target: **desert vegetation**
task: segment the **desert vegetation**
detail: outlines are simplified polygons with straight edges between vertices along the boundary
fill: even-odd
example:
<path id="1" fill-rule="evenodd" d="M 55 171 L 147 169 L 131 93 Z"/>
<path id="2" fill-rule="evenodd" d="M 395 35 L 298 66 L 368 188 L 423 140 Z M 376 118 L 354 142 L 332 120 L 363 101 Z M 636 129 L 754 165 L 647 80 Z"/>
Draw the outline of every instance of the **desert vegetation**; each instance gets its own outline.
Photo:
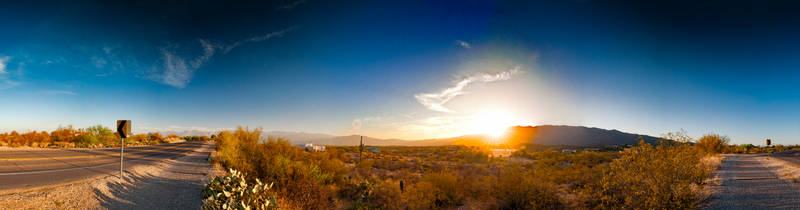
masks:
<path id="1" fill-rule="evenodd" d="M 280 138 L 262 138 L 260 129 L 251 130 L 240 127 L 236 131 L 222 132 L 216 136 L 217 154 L 214 161 L 228 169 L 242 171 L 250 182 L 257 180 L 272 183 L 279 207 L 293 209 L 492 209 L 617 208 L 650 209 L 694 208 L 704 199 L 701 192 L 707 180 L 717 165 L 705 160 L 729 147 L 724 138 L 717 135 L 708 135 L 696 141 L 681 133 L 671 134 L 656 144 L 641 143 L 629 148 L 600 152 L 565 153 L 535 145 L 526 145 L 509 157 L 493 157 L 488 148 L 477 146 L 395 147 L 348 146 L 330 147 L 324 151 L 307 151 Z"/>
<path id="2" fill-rule="evenodd" d="M 249 183 L 242 173 L 230 168 L 228 175 L 217 177 L 209 182 L 207 187 L 202 192 L 205 198 L 203 202 L 203 209 L 276 209 L 277 207 L 275 198 L 270 190 L 273 184 L 266 184 L 257 179 L 253 182 Z"/>
<path id="3" fill-rule="evenodd" d="M 21 133 L 14 131 L 7 133 L 0 133 L 0 146 L 20 147 L 59 148 L 71 148 L 76 147 L 89 148 L 118 147 L 120 144 L 120 136 L 109 128 L 101 125 L 97 125 L 86 128 L 80 128 L 76 129 L 71 126 L 61 126 L 57 129 L 51 132 L 41 131 L 32 131 Z M 146 134 L 138 134 L 125 139 L 125 145 L 148 145 L 165 143 L 182 139 L 174 134 L 167 137 L 162 136 L 160 133 L 148 133 Z M 206 136 L 190 136 L 182 138 L 188 141 L 205 141 L 211 139 Z"/>

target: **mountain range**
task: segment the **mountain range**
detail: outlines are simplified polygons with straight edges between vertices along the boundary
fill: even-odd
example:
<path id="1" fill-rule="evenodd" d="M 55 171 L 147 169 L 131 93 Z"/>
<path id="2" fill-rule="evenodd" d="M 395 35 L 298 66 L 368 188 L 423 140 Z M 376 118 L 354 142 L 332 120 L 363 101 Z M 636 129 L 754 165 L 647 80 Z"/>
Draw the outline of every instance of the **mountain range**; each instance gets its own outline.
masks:
<path id="1" fill-rule="evenodd" d="M 468 135 L 449 138 L 414 140 L 392 139 L 383 139 L 364 136 L 363 141 L 365 145 L 384 146 L 435 146 L 460 144 L 465 145 L 479 145 L 488 142 L 496 142 L 504 140 L 510 144 L 568 145 L 580 146 L 620 144 L 637 144 L 640 136 L 645 142 L 653 143 L 659 139 L 652 136 L 628 133 L 615 130 L 610 130 L 598 128 L 579 126 L 547 125 L 539 126 L 515 126 L 508 129 L 504 137 L 493 137 L 485 135 Z M 272 131 L 261 134 L 264 136 L 281 137 L 296 145 L 308 143 L 323 145 L 339 145 L 354 146 L 359 144 L 361 137 L 357 135 L 337 136 L 325 134 L 298 132 Z"/>

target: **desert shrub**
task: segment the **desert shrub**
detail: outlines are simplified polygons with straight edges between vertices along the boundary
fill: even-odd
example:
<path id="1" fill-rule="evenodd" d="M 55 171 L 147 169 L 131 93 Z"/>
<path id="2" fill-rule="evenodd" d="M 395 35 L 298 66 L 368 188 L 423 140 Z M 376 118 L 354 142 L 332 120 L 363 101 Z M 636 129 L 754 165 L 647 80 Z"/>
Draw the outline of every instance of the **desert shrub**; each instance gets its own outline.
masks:
<path id="1" fill-rule="evenodd" d="M 424 174 L 421 180 L 412 187 L 407 194 L 408 206 L 413 209 L 441 209 L 457 207 L 463 204 L 464 198 L 464 190 L 459 182 L 459 176 L 451 172 L 434 172 Z"/>
<path id="2" fill-rule="evenodd" d="M 752 153 L 756 147 L 752 144 L 743 144 L 738 147 L 742 150 L 742 153 Z"/>
<path id="3" fill-rule="evenodd" d="M 277 204 L 274 194 L 270 190 L 273 184 L 265 184 L 256 178 L 254 183 L 252 182 L 249 183 L 242 173 L 230 168 L 228 175 L 213 178 L 206 186 L 202 192 L 204 199 L 202 209 L 277 209 Z"/>
<path id="4" fill-rule="evenodd" d="M 147 134 L 137 134 L 133 136 L 132 136 L 126 139 L 131 142 L 130 143 L 137 144 L 145 144 L 148 142 L 148 138 L 149 139 Z M 129 143 L 129 142 L 126 141 L 126 143 Z"/>
<path id="5" fill-rule="evenodd" d="M 701 151 L 710 154 L 715 154 L 723 152 L 727 146 L 729 139 L 727 136 L 721 136 L 717 134 L 707 134 L 700 138 L 694 145 L 696 147 Z"/>
<path id="6" fill-rule="evenodd" d="M 775 145 L 773 149 L 777 152 L 783 151 L 787 149 L 788 148 L 781 144 L 777 144 L 779 145 Z"/>
<path id="7" fill-rule="evenodd" d="M 71 125 L 69 126 L 63 127 L 59 126 L 55 131 L 52 131 L 50 135 L 53 141 L 68 142 L 74 142 L 75 140 L 75 132 L 76 132 Z"/>
<path id="8" fill-rule="evenodd" d="M 595 200 L 588 202 L 595 208 L 604 208 L 618 209 L 623 208 L 646 209 L 671 209 L 694 208 L 697 203 L 696 197 L 691 186 L 699 184 L 712 172 L 700 161 L 702 156 L 700 152 L 691 148 L 686 143 L 664 144 L 654 146 L 643 143 L 623 153 L 621 157 L 611 162 L 603 171 L 602 179 L 597 183 L 593 183 L 590 194 Z"/>
<path id="9" fill-rule="evenodd" d="M 159 133 L 148 133 L 148 142 L 149 144 L 153 144 L 164 143 L 165 142 L 165 138 Z"/>
<path id="10" fill-rule="evenodd" d="M 497 177 L 497 181 L 493 188 L 494 193 L 500 201 L 500 207 L 503 209 L 555 209 L 564 207 L 557 196 L 557 186 L 552 182 L 547 181 L 541 177 L 547 175 L 548 171 L 540 171 L 532 170 L 528 171 L 518 166 L 512 166 L 500 172 Z"/>
<path id="11" fill-rule="evenodd" d="M 14 131 L 12 131 L 7 137 L 7 139 L 8 143 L 12 146 L 22 146 L 24 143 L 24 139 L 18 132 Z"/>
<path id="12" fill-rule="evenodd" d="M 399 184 L 391 180 L 378 181 L 378 182 L 374 187 L 373 192 L 370 196 L 370 201 L 376 208 L 381 209 L 403 209 L 404 203 L 401 196 L 402 194 Z"/>
<path id="13" fill-rule="evenodd" d="M 399 185 L 391 180 L 363 179 L 359 177 L 350 177 L 346 183 L 342 183 L 339 193 L 340 197 L 350 201 L 349 209 L 404 209 L 404 203 L 401 196 L 401 191 Z"/>
<path id="14" fill-rule="evenodd" d="M 559 147 L 533 145 L 528 149 L 517 153 L 515 158 L 488 158 L 488 147 L 458 146 L 407 147 L 380 147 L 381 152 L 365 152 L 359 162 L 359 146 L 328 147 L 325 152 L 309 152 L 280 138 L 263 137 L 260 129 L 250 130 L 239 126 L 238 130 L 222 132 L 214 136 L 217 147 L 216 163 L 252 175 L 251 181 L 255 178 L 275 183 L 274 191 L 281 199 L 281 204 L 289 208 L 310 209 L 549 209 L 576 208 L 580 209 L 657 208 L 693 208 L 697 202 L 693 191 L 711 172 L 701 159 L 706 153 L 688 144 L 692 140 L 681 133 L 672 134 L 658 145 L 643 144 L 620 152 L 586 152 L 567 154 L 556 151 Z M 398 180 L 403 180 L 403 191 Z"/>
<path id="15" fill-rule="evenodd" d="M 281 196 L 293 201 L 302 209 L 328 209 L 333 207 L 332 196 L 334 195 L 328 185 L 334 181 L 334 175 L 340 169 L 332 170 L 328 168 L 337 165 L 326 161 L 338 161 L 336 160 L 322 160 L 323 156 L 310 153 L 299 148 L 291 146 L 285 139 L 269 137 L 263 142 L 260 129 L 251 130 L 240 127 L 234 132 L 222 132 L 215 137 L 219 156 L 219 162 L 227 168 L 232 168 L 255 176 L 276 183 L 277 190 Z M 340 162 L 338 166 L 343 166 Z"/>
<path id="16" fill-rule="evenodd" d="M 22 138 L 17 140 L 21 146 L 44 147 L 45 147 L 51 143 L 50 137 L 48 133 L 46 132 L 42 132 L 30 131 L 32 132 L 27 132 L 19 135 L 19 138 Z"/>

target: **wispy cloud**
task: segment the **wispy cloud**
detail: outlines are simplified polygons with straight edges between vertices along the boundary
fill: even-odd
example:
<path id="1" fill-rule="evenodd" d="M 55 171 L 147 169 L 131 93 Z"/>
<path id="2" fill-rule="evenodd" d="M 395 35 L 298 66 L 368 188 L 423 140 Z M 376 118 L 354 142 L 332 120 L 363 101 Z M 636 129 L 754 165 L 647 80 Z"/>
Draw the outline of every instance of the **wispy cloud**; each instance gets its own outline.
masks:
<path id="1" fill-rule="evenodd" d="M 471 84 L 477 82 L 485 83 L 490 82 L 507 80 L 511 78 L 512 76 L 521 72 L 520 67 L 518 66 L 506 71 L 494 74 L 482 73 L 470 76 L 454 82 L 453 86 L 434 93 L 424 93 L 416 94 L 415 97 L 420 104 L 431 110 L 448 113 L 455 113 L 455 111 L 443 106 L 448 102 L 460 95 L 467 94 L 464 90 Z"/>
<path id="2" fill-rule="evenodd" d="M 371 117 L 357 118 L 352 121 L 352 126 L 353 130 L 357 130 L 361 128 L 366 124 L 369 122 L 376 121 L 380 121 L 383 119 L 382 117 L 370 116 Z"/>
<path id="3" fill-rule="evenodd" d="M 193 59 L 187 59 L 177 53 L 174 45 L 160 48 L 160 52 L 162 56 L 163 70 L 151 76 L 151 78 L 159 82 L 178 88 L 185 88 L 187 84 L 191 81 L 196 70 L 200 68 L 212 58 L 220 49 L 224 54 L 239 46 L 248 43 L 265 41 L 266 40 L 283 36 L 284 34 L 297 28 L 298 27 L 291 27 L 289 28 L 263 35 L 237 41 L 230 44 L 220 44 L 208 40 L 200 39 L 198 41 L 202 48 L 203 52 L 198 56 Z"/>
<path id="4" fill-rule="evenodd" d="M 131 69 L 138 69 L 142 66 L 134 56 L 121 54 L 119 53 L 121 46 L 117 45 L 105 45 L 100 47 L 98 51 L 94 51 L 94 54 L 89 57 L 89 61 L 91 65 L 100 70 L 100 72 L 94 74 L 99 77 L 107 76 L 116 72 L 125 71 Z M 62 63 L 65 61 L 49 60 L 45 64 Z"/>
<path id="5" fill-rule="evenodd" d="M 239 46 L 243 44 L 254 42 L 259 42 L 267 40 L 273 38 L 281 37 L 286 33 L 294 30 L 298 28 L 297 26 L 294 26 L 289 28 L 274 32 L 269 33 L 261 36 L 252 37 L 247 39 L 237 41 L 233 43 L 226 45 L 221 46 L 224 51 L 222 52 L 227 53 L 230 51 L 234 48 Z"/>
<path id="6" fill-rule="evenodd" d="M 16 86 L 20 84 L 19 82 L 13 81 L 9 78 L 8 65 L 9 61 L 11 60 L 11 56 L 0 56 L 0 89 L 8 89 Z M 21 63 L 19 68 L 25 64 Z"/>
<path id="7" fill-rule="evenodd" d="M 219 48 L 219 45 L 214 44 L 209 41 L 201 39 L 199 41 L 203 49 L 203 54 L 195 59 L 191 64 L 192 68 L 199 68 L 213 56 L 217 48 Z"/>
<path id="8" fill-rule="evenodd" d="M 471 45 L 468 43 L 464 41 L 460 40 L 456 40 L 456 44 L 461 47 L 469 49 L 470 47 L 471 49 Z"/>
<path id="9" fill-rule="evenodd" d="M 71 91 L 61 90 L 43 90 L 38 92 L 38 93 L 44 95 L 69 95 L 74 96 L 79 95 L 76 93 Z"/>
<path id="10" fill-rule="evenodd" d="M 184 88 L 193 76 L 195 68 L 190 69 L 187 65 L 183 58 L 178 56 L 172 51 L 162 47 L 161 52 L 163 57 L 164 67 L 164 71 L 160 78 L 162 83 L 178 88 Z"/>
<path id="11" fill-rule="evenodd" d="M 279 10 L 292 9 L 302 4 L 306 3 L 306 0 L 297 0 L 292 2 L 291 2 L 287 4 L 275 8 Z"/>
<path id="12" fill-rule="evenodd" d="M 104 59 L 97 56 L 92 56 L 90 59 L 93 65 L 97 68 L 103 68 L 107 63 L 108 62 Z"/>

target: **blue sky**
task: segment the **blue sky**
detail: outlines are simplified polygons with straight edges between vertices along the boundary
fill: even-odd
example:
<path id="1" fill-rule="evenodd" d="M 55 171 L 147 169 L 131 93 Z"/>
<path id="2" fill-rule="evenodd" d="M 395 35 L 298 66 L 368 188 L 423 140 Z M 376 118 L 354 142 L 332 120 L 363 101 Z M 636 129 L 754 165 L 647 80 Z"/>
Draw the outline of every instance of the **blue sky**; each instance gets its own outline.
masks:
<path id="1" fill-rule="evenodd" d="M 712 132 L 730 136 L 734 143 L 760 143 L 767 137 L 777 143 L 800 144 L 800 75 L 798 55 L 800 16 L 794 14 L 799 6 L 780 3 L 604 2 L 590 1 L 558 2 L 511 2 L 417 1 L 329 2 L 304 0 L 251 3 L 173 2 L 105 3 L 99 2 L 63 2 L 7 4 L 0 11 L 0 130 L 51 130 L 63 124 L 81 127 L 97 124 L 111 126 L 118 119 L 133 119 L 135 132 L 190 129 L 215 130 L 231 128 L 240 125 L 275 130 L 317 132 L 341 135 L 362 134 L 379 137 L 415 139 L 445 137 L 482 132 L 493 125 L 525 125 L 558 124 L 590 126 L 658 136 L 684 128 L 693 137 Z"/>

